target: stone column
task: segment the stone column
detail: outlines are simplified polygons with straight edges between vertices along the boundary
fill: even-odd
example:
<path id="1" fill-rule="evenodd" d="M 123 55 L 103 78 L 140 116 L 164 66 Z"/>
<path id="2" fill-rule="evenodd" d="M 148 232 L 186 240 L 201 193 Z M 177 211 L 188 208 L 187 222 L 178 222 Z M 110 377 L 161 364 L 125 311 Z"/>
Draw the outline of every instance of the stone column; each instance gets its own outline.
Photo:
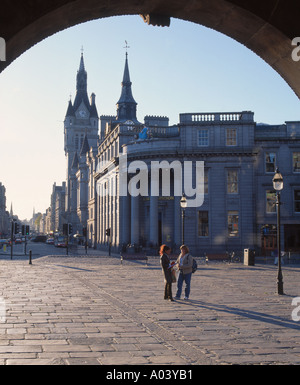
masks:
<path id="1" fill-rule="evenodd" d="M 181 226 L 182 228 L 181 219 L 181 208 L 180 203 L 181 197 L 179 196 L 175 196 L 174 199 L 174 243 L 176 244 L 177 248 L 181 245 Z"/>
<path id="2" fill-rule="evenodd" d="M 150 231 L 149 242 L 151 242 L 154 246 L 158 244 L 158 197 L 156 196 L 151 196 L 150 199 Z"/>
<path id="3" fill-rule="evenodd" d="M 99 245 L 101 241 L 101 232 L 100 234 L 101 228 L 101 208 L 102 210 L 101 203 L 101 193 L 100 186 L 97 186 L 97 192 L 98 190 L 97 197 L 97 219 L 96 217 L 97 225 L 97 245 Z"/>
<path id="4" fill-rule="evenodd" d="M 135 197 L 132 196 L 131 199 L 131 244 L 139 244 L 139 196 Z"/>
<path id="5" fill-rule="evenodd" d="M 100 206 L 101 204 L 100 213 L 100 231 L 99 229 L 100 237 L 100 244 L 103 245 L 104 243 L 104 235 L 105 220 L 104 222 L 105 216 L 105 199 L 103 193 L 104 195 L 104 187 L 102 182 L 101 184 L 101 189 Z"/>
<path id="6" fill-rule="evenodd" d="M 122 235 L 121 244 L 125 244 L 127 245 L 130 241 L 130 200 L 129 196 L 123 196 L 119 198 L 121 206 L 122 214 L 121 218 L 122 224 Z"/>

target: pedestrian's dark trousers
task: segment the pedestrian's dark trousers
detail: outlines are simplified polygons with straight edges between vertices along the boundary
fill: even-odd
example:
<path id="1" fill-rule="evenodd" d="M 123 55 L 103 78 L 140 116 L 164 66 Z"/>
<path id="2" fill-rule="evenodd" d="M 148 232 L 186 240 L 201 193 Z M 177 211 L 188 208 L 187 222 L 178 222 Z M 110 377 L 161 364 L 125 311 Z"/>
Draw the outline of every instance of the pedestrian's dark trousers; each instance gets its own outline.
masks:
<path id="1" fill-rule="evenodd" d="M 165 285 L 165 294 L 164 298 L 167 299 L 172 299 L 172 283 L 170 283 L 166 282 Z"/>

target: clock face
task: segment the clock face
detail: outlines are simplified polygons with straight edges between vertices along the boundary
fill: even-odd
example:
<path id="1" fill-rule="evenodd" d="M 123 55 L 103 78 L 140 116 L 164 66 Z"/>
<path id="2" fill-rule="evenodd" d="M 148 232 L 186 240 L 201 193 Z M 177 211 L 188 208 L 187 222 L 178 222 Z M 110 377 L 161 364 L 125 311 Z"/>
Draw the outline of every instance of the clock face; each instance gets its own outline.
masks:
<path id="1" fill-rule="evenodd" d="M 134 125 L 134 122 L 132 120 L 128 120 L 123 124 L 130 125 Z"/>
<path id="2" fill-rule="evenodd" d="M 79 113 L 79 114 L 81 117 L 85 117 L 86 116 L 86 112 L 84 110 L 80 110 Z"/>

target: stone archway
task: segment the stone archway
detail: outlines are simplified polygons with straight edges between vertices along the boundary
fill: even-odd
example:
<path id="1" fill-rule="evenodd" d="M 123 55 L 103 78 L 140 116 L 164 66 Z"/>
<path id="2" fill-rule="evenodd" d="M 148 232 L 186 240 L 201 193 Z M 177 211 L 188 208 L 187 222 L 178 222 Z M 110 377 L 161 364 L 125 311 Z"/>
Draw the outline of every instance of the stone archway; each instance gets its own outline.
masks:
<path id="1" fill-rule="evenodd" d="M 6 40 L 6 62 L 0 62 L 0 72 L 20 55 L 35 44 L 53 34 L 67 28 L 86 21 L 112 16 L 142 14 L 145 20 L 153 24 L 166 23 L 170 17 L 177 18 L 197 23 L 216 30 L 229 36 L 243 44 L 262 58 L 283 77 L 293 90 L 300 98 L 300 62 L 293 61 L 292 56 L 293 48 L 291 44 L 293 38 L 300 36 L 300 25 L 298 19 L 300 12 L 300 2 L 293 0 L 184 0 L 125 0 L 37 0 L 33 2 L 29 0 L 13 0 L 1 5 L 0 28 L 0 36 Z"/>

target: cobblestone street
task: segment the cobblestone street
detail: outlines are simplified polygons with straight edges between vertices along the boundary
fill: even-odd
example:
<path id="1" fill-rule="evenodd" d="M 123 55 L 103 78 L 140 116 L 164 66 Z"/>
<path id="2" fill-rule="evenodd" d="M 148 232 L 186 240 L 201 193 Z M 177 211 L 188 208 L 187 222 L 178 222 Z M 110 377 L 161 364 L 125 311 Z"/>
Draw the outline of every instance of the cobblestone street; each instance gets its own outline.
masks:
<path id="1" fill-rule="evenodd" d="M 192 290 L 190 300 L 170 302 L 163 299 L 164 282 L 158 259 L 150 259 L 147 267 L 144 262 L 124 262 L 122 266 L 119 259 L 112 257 L 41 257 L 34 260 L 30 266 L 27 259 L 21 258 L 11 261 L 6 257 L 0 256 L 0 295 L 6 302 L 6 320 L 0 324 L 0 365 L 24 364 L 79 365 L 95 364 L 102 365 L 147 365 L 166 364 L 170 365 L 209 364 L 300 364 L 300 322 L 292 321 L 292 299 L 300 296 L 299 266 L 283 266 L 285 296 L 276 295 L 277 268 L 273 265 L 259 265 L 248 267 L 238 264 L 213 263 L 206 265 L 200 264 L 198 271 L 192 276 Z"/>

